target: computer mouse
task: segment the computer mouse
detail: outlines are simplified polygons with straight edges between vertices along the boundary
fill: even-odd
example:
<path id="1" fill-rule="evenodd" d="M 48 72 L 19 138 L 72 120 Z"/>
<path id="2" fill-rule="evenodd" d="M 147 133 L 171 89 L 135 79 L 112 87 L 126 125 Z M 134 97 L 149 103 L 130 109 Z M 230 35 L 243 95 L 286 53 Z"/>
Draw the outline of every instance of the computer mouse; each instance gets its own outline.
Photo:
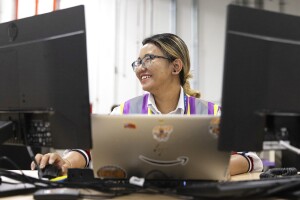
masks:
<path id="1" fill-rule="evenodd" d="M 41 169 L 41 172 L 40 177 L 45 178 L 51 179 L 60 176 L 60 174 L 61 170 L 55 165 L 51 164 L 47 164 L 44 168 Z"/>

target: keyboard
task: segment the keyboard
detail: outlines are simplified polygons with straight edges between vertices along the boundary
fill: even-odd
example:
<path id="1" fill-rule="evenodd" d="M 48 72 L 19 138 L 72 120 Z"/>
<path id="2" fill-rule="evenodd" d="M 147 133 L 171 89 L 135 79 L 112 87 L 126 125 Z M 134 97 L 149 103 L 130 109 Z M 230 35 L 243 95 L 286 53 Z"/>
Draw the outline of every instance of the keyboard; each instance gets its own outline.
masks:
<path id="1" fill-rule="evenodd" d="M 221 182 L 187 182 L 186 185 L 178 187 L 176 190 L 178 194 L 182 195 L 191 196 L 198 198 L 237 198 L 242 197 L 244 198 L 249 197 L 253 198 L 258 197 L 272 197 L 292 195 L 299 195 L 300 189 L 300 176 L 299 175 L 295 176 L 285 177 L 265 179 L 241 181 Z"/>

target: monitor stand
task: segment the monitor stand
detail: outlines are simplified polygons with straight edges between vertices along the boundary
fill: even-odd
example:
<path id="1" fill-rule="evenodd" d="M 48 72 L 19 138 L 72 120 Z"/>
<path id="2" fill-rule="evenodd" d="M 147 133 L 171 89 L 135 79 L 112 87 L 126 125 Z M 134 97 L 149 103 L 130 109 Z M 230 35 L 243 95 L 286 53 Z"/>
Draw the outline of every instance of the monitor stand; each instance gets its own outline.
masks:
<path id="1" fill-rule="evenodd" d="M 264 140 L 264 145 L 263 149 L 266 150 L 281 150 L 286 149 L 285 146 L 281 145 L 279 141 L 283 141 L 299 148 L 300 146 L 300 113 L 294 112 L 262 112 L 261 111 L 260 116 L 262 116 L 265 122 L 264 133 L 265 133 Z"/>

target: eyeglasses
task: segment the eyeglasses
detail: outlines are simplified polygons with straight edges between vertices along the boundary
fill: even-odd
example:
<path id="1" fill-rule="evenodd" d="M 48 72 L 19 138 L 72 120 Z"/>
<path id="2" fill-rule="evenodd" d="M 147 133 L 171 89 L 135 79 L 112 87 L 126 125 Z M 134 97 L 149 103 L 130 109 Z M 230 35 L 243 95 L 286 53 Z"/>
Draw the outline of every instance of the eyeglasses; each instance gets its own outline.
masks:
<path id="1" fill-rule="evenodd" d="M 133 71 L 136 72 L 137 69 L 141 64 L 143 68 L 147 68 L 151 65 L 151 61 L 156 58 L 160 58 L 169 60 L 171 59 L 163 56 L 154 55 L 150 54 L 146 54 L 143 59 L 139 59 L 133 62 L 131 66 L 132 66 Z"/>

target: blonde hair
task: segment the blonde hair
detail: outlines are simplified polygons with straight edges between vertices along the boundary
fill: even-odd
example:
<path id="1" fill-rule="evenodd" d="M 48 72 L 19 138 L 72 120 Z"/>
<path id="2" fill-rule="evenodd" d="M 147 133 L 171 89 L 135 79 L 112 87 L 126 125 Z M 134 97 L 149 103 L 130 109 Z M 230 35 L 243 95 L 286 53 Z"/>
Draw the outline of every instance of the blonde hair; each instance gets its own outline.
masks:
<path id="1" fill-rule="evenodd" d="M 190 72 L 190 61 L 189 52 L 187 47 L 185 43 L 181 38 L 176 35 L 169 33 L 162 33 L 164 34 L 160 34 L 154 35 L 143 40 L 142 44 L 144 45 L 148 43 L 151 43 L 160 48 L 165 55 L 166 56 L 172 61 L 176 59 L 180 59 L 183 63 L 183 67 L 179 75 L 180 81 L 180 83 L 183 88 L 185 93 L 191 96 L 193 96 L 199 98 L 200 96 L 200 92 L 196 90 L 191 89 L 189 79 L 193 78 Z"/>

